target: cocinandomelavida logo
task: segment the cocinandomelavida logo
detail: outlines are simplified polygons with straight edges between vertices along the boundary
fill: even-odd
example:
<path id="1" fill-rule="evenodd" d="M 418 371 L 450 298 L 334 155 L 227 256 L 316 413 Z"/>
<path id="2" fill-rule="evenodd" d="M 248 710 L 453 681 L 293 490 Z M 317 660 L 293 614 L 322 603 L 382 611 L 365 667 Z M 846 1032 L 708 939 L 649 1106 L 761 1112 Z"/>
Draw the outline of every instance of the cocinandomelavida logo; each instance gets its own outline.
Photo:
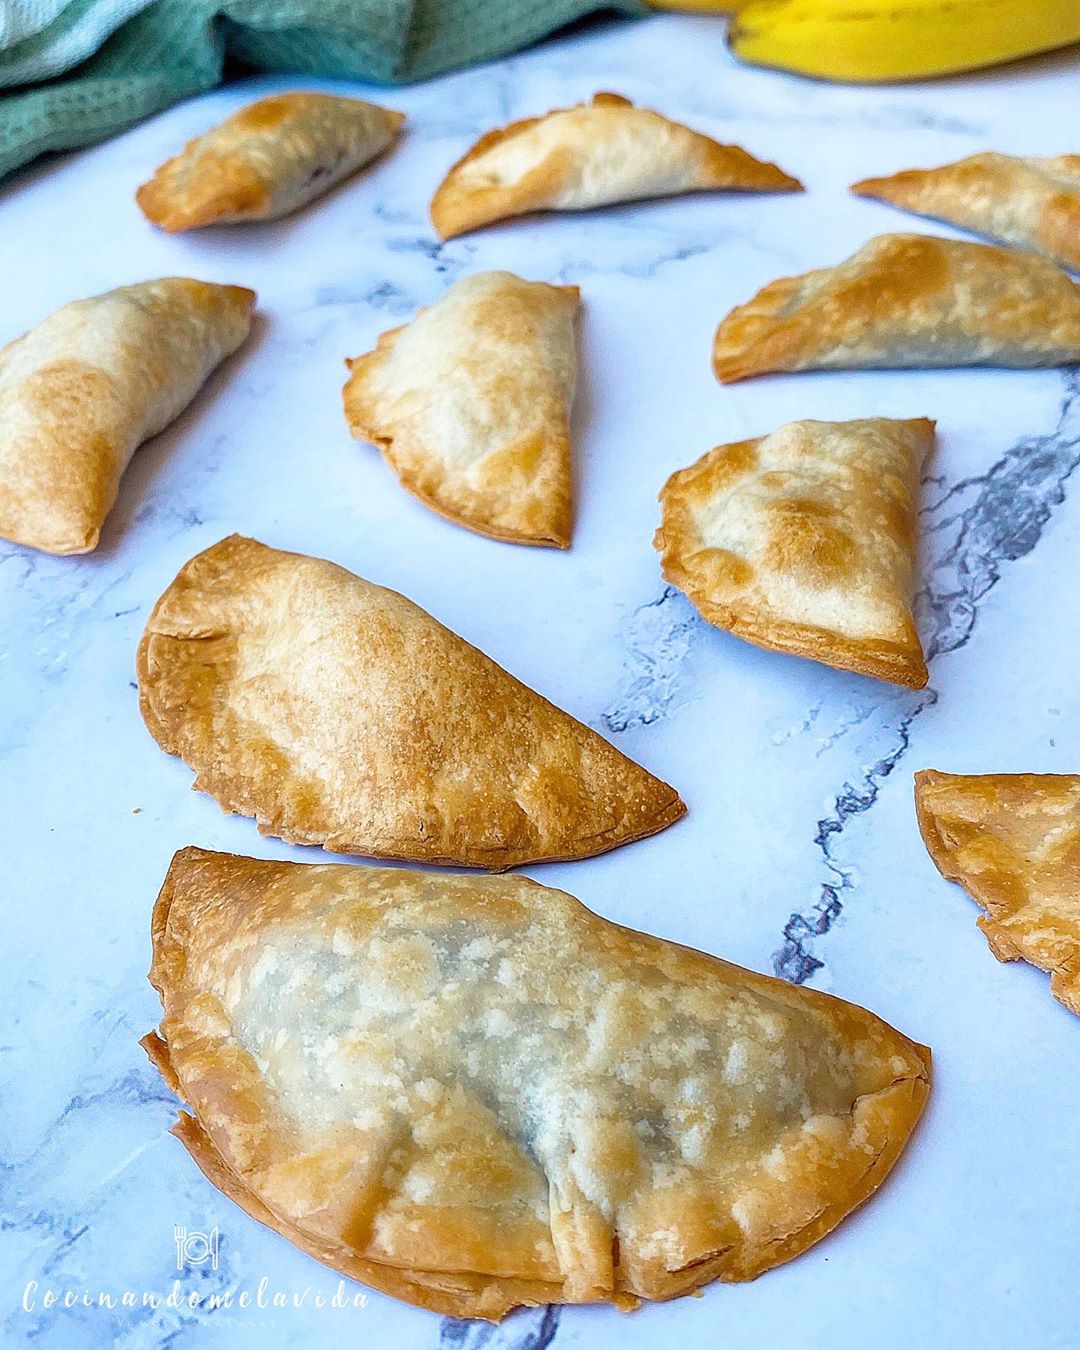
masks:
<path id="1" fill-rule="evenodd" d="M 189 1268 L 208 1267 L 215 1271 L 219 1269 L 219 1254 L 220 1240 L 219 1229 L 215 1226 L 207 1232 L 182 1226 L 174 1226 L 174 1240 L 176 1248 L 176 1267 L 179 1272 Z"/>
<path id="2" fill-rule="evenodd" d="M 168 1289 L 58 1287 L 32 1279 L 25 1284 L 21 1309 L 27 1314 L 78 1309 L 97 1310 L 108 1313 L 139 1309 L 234 1311 L 314 1308 L 348 1311 L 367 1307 L 366 1291 L 340 1278 L 332 1292 L 316 1286 L 280 1287 L 266 1274 L 253 1281 L 232 1283 L 223 1274 L 219 1281 L 197 1281 L 197 1288 L 177 1276 Z M 205 1230 L 176 1225 L 172 1227 L 176 1269 L 181 1275 L 210 1271 L 219 1272 L 222 1243 L 218 1227 Z"/>

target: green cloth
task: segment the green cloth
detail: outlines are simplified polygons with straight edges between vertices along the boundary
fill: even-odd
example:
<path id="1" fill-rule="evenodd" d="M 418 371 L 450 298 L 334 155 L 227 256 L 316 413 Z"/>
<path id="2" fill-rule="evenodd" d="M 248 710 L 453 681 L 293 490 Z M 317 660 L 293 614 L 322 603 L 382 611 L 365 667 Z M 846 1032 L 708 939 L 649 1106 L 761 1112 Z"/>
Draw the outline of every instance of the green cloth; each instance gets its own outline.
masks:
<path id="1" fill-rule="evenodd" d="M 8 0 L 0 6 L 0 88 L 16 89 L 0 97 L 0 176 L 46 152 L 94 144 L 162 109 L 221 82 L 227 56 L 254 68 L 394 84 L 418 80 L 514 51 L 599 8 L 644 13 L 643 0 L 65 0 Z"/>

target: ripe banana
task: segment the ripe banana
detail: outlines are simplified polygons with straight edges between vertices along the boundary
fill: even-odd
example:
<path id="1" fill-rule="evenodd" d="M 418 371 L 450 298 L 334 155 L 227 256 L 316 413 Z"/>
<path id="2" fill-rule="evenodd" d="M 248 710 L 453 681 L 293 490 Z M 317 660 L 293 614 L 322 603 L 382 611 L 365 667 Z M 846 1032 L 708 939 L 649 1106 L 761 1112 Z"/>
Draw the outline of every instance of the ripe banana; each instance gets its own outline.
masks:
<path id="1" fill-rule="evenodd" d="M 1080 0 L 750 0 L 739 6 L 730 26 L 728 41 L 735 55 L 748 62 L 838 81 L 884 82 L 947 74 L 990 65 L 1080 41 Z"/>

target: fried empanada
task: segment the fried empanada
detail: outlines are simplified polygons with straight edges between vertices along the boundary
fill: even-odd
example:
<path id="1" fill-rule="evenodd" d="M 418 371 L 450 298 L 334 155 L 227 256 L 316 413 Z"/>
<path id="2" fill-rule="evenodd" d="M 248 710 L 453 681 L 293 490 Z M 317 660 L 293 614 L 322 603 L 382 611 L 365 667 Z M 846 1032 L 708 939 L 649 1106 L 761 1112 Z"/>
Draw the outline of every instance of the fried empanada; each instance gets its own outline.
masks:
<path id="1" fill-rule="evenodd" d="M 298 210 L 359 170 L 388 147 L 404 119 L 403 114 L 354 98 L 314 93 L 288 93 L 266 97 L 237 112 L 216 127 L 189 142 L 181 153 L 165 162 L 136 193 L 136 200 L 145 217 L 166 231 L 177 232 L 215 224 L 275 219 Z"/>
<path id="2" fill-rule="evenodd" d="M 676 195 L 699 190 L 802 191 L 802 184 L 772 164 L 759 161 L 738 146 L 723 145 L 651 110 L 635 107 L 629 100 L 612 93 L 597 93 L 591 103 L 558 110 L 487 133 L 451 169 L 433 197 L 430 215 L 437 232 L 444 240 L 499 220 L 539 210 L 579 210 L 621 202 Z"/>
<path id="3" fill-rule="evenodd" d="M 1002 961 L 1021 959 L 1051 974 L 1051 993 L 1073 1013 L 1080 1015 L 1080 775 L 1034 774 L 955 775 L 928 770 L 916 774 L 916 805 L 920 830 L 930 856 L 944 877 L 959 883 L 986 912 L 977 920 L 995 956 Z"/>
<path id="4" fill-rule="evenodd" d="M 161 431 L 185 409 L 216 366 L 248 337 L 255 294 L 248 289 L 181 278 L 167 278 L 127 286 L 64 306 L 0 351 L 0 537 L 55 554 L 87 553 L 96 547 L 104 520 L 116 499 L 121 475 L 140 444 Z"/>
<path id="5" fill-rule="evenodd" d="M 710 1282 L 749 1280 L 811 1247 L 879 1187 L 903 1149 L 929 1094 L 930 1052 L 855 1004 L 767 977 L 602 919 L 569 895 L 518 877 L 485 878 L 350 866 L 263 861 L 189 848 L 176 854 L 154 910 L 152 982 L 162 996 L 163 1020 L 142 1044 L 187 1107 L 174 1130 L 210 1181 L 257 1219 L 342 1274 L 439 1313 L 496 1320 L 519 1304 L 608 1302 L 624 1308 L 689 1293 Z"/>
<path id="6" fill-rule="evenodd" d="M 377 444 L 405 487 L 433 510 L 481 534 L 518 543 L 569 547 L 572 521 L 572 477 L 569 418 L 575 383 L 574 318 L 580 292 L 573 286 L 552 286 L 496 271 L 461 279 L 409 324 L 382 334 L 374 351 L 347 362 L 351 375 L 343 390 L 345 413 L 351 433 Z"/>
<path id="7" fill-rule="evenodd" d="M 229 811 L 255 817 L 261 832 L 347 854 L 499 869 L 530 862 L 591 856 L 662 830 L 686 812 L 679 795 L 593 732 L 543 699 L 410 601 L 322 560 L 276 550 L 233 535 L 187 563 L 153 609 L 137 655 L 141 715 L 158 743 L 196 771 L 196 784 Z"/>
<path id="8" fill-rule="evenodd" d="M 713 358 L 715 374 L 725 383 L 772 372 L 849 368 L 926 368 L 960 366 L 1044 367 L 1080 362 L 1080 287 L 1048 260 L 1011 249 L 915 234 L 878 235 L 842 264 L 773 282 L 722 320 L 715 337 Z"/>
<path id="9" fill-rule="evenodd" d="M 1014 156 L 986 151 L 934 169 L 902 171 L 885 178 L 868 178 L 851 186 L 856 195 L 875 198 L 920 215 L 930 216 L 1000 241 L 1041 253 L 1071 269 L 1080 269 L 1080 154 L 1040 158 Z"/>
<path id="10" fill-rule="evenodd" d="M 707 620 L 755 644 L 919 689 L 929 677 L 911 610 L 920 468 L 934 444 L 933 421 L 874 418 L 843 422 L 798 421 L 760 438 L 716 447 L 693 465 L 671 475 L 661 492 L 662 522 L 654 538 L 664 577 L 685 592 Z"/>

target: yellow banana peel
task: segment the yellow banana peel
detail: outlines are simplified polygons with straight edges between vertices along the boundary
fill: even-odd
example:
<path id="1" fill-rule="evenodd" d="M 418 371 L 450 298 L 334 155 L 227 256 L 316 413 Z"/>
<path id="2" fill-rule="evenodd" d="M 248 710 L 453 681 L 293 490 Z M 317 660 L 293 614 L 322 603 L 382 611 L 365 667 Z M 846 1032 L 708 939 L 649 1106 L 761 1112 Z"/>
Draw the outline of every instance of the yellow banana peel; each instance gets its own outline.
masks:
<path id="1" fill-rule="evenodd" d="M 943 75 L 997 64 L 1080 41 L 1080 0 L 750 0 L 739 6 L 728 33 L 730 49 L 743 61 L 830 80 L 853 82 L 887 82 Z"/>

